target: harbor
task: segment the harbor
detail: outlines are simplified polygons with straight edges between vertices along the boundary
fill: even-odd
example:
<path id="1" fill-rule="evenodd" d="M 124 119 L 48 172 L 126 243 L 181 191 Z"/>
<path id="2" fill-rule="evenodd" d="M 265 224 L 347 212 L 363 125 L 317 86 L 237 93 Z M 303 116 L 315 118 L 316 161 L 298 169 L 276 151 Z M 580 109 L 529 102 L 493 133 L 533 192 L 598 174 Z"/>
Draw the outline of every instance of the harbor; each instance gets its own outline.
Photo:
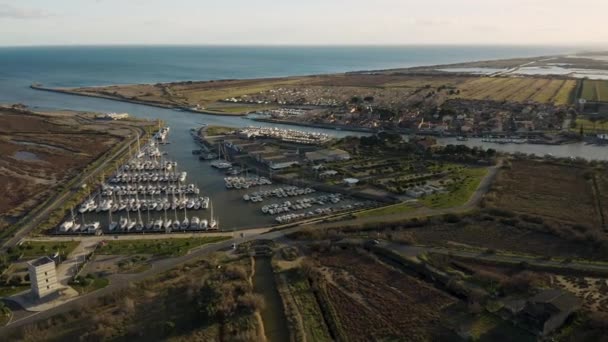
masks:
<path id="1" fill-rule="evenodd" d="M 77 208 L 77 215 L 74 209 L 66 220 L 57 229 L 56 234 L 95 234 L 161 232 L 166 233 L 192 231 L 210 231 L 219 230 L 219 221 L 213 213 L 213 205 L 209 196 L 201 196 L 201 189 L 194 183 L 186 184 L 187 172 L 178 170 L 178 163 L 165 158 L 166 154 L 159 149 L 161 145 L 167 144 L 169 128 L 161 128 L 150 142 L 141 148 L 138 144 L 133 156 L 102 184 Z"/>

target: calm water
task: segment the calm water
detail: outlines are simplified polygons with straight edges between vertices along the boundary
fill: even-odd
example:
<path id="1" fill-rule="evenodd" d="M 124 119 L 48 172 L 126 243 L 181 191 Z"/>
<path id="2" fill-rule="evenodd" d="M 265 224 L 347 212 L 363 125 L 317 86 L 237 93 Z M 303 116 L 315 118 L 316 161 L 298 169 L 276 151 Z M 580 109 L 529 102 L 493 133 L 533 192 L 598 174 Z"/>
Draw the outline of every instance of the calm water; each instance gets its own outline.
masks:
<path id="1" fill-rule="evenodd" d="M 34 108 L 53 109 L 69 109 L 102 112 L 126 112 L 139 117 L 165 120 L 171 128 L 171 144 L 164 147 L 171 157 L 178 161 L 182 169 L 188 172 L 188 181 L 199 184 L 204 194 L 212 197 L 223 228 L 229 229 L 264 225 L 270 222 L 270 218 L 259 215 L 259 208 L 241 200 L 243 192 L 229 192 L 224 189 L 223 175 L 192 157 L 191 152 L 196 146 L 189 135 L 189 129 L 202 123 L 226 125 L 237 127 L 252 124 L 248 119 L 196 114 L 107 100 L 36 91 L 28 87 L 36 82 L 55 87 L 68 87 L 133 83 L 150 83 L 180 80 L 200 80 L 313 74 L 451 63 L 475 60 L 544 55 L 573 52 L 572 48 L 538 47 L 457 47 L 435 46 L 411 47 L 66 47 L 0 48 L 0 103 L 24 103 Z M 543 154 L 551 153 L 556 156 L 580 156 L 591 159 L 608 159 L 608 149 L 579 144 L 564 146 L 487 145 L 498 150 Z M 311 129 L 330 133 L 336 136 L 359 134 L 342 131 Z M 469 140 L 468 144 L 481 145 L 481 142 Z"/>

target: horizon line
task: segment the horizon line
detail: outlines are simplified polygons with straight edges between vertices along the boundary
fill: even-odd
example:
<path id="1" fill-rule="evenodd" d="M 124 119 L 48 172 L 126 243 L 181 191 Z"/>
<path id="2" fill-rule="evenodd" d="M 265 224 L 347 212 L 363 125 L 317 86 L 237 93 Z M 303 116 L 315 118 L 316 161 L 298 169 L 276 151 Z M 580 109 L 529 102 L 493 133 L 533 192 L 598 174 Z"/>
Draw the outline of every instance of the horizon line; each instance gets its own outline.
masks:
<path id="1" fill-rule="evenodd" d="M 545 44 L 523 43 L 522 44 L 502 43 L 415 43 L 393 44 L 376 44 L 372 43 L 350 44 L 331 44 L 327 43 L 313 44 L 306 44 L 254 43 L 236 43 L 232 44 L 204 43 L 98 43 L 91 44 L 87 43 L 63 43 L 61 44 L 29 44 L 7 45 L 0 45 L 0 48 L 16 48 L 39 47 L 459 47 L 527 47 L 550 48 L 579 48 L 608 49 L 608 46 L 604 46 L 600 44 Z"/>

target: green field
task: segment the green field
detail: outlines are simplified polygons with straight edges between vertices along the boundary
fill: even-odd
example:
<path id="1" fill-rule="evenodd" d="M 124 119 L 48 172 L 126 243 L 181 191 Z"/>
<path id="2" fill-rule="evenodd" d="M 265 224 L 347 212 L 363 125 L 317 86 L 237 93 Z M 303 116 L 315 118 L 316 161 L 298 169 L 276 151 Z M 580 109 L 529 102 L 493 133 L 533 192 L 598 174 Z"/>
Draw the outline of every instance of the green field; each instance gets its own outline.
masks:
<path id="1" fill-rule="evenodd" d="M 70 286 L 76 290 L 81 294 L 85 294 L 105 287 L 109 285 L 109 279 L 100 277 L 95 277 L 90 275 L 86 277 L 77 277 L 77 281 L 71 282 Z"/>
<path id="2" fill-rule="evenodd" d="M 221 126 L 208 126 L 205 132 L 207 133 L 204 133 L 208 136 L 213 136 L 224 135 L 229 133 L 235 131 L 235 128 L 231 127 Z"/>
<path id="3" fill-rule="evenodd" d="M 447 186 L 447 192 L 434 194 L 421 199 L 421 202 L 427 206 L 433 208 L 446 208 L 460 206 L 466 204 L 477 188 L 482 180 L 488 173 L 488 169 L 484 168 L 463 168 L 456 172 L 458 172 L 459 181 Z"/>
<path id="4" fill-rule="evenodd" d="M 377 216 L 383 216 L 401 213 L 410 211 L 416 208 L 410 203 L 405 202 L 379 208 L 368 210 L 355 214 L 356 217 L 360 218 L 364 217 Z"/>
<path id="5" fill-rule="evenodd" d="M 0 286 L 0 298 L 4 297 L 8 297 L 13 295 L 27 290 L 31 287 L 27 285 L 21 285 L 13 286 L 7 285 L 5 286 Z"/>
<path id="6" fill-rule="evenodd" d="M 79 245 L 78 241 L 48 242 L 34 241 L 27 241 L 16 247 L 8 248 L 7 253 L 8 259 L 12 261 L 22 259 L 31 259 L 44 256 L 50 256 L 57 252 L 64 257 L 68 255 Z"/>
<path id="7" fill-rule="evenodd" d="M 186 254 L 191 249 L 206 244 L 218 242 L 230 239 L 230 236 L 215 236 L 213 237 L 187 238 L 173 238 L 153 240 L 135 240 L 109 241 L 97 250 L 97 254 L 114 255 L 122 255 L 149 254 L 157 256 L 177 256 Z"/>
<path id="8" fill-rule="evenodd" d="M 601 102 L 608 102 L 608 81 L 604 80 L 584 80 L 583 85 L 582 94 L 582 98 L 588 101 Z"/>

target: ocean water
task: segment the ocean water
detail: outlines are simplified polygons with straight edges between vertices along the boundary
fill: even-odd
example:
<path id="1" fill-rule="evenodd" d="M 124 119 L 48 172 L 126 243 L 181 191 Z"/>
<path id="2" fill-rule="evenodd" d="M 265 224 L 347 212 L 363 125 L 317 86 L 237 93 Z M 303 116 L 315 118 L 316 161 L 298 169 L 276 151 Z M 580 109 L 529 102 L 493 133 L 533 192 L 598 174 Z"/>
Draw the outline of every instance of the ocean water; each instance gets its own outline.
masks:
<path id="1" fill-rule="evenodd" d="M 113 84 L 166 82 L 180 80 L 199 80 L 299 75 L 430 65 L 480 60 L 533 56 L 573 52 L 575 48 L 559 47 L 475 46 L 332 47 L 267 47 L 245 46 L 241 47 L 219 46 L 95 46 L 79 47 L 40 47 L 0 48 L 0 83 L 18 82 L 18 84 L 39 82 L 49 86 L 64 86 L 68 87 Z M 6 95 L 0 95 L 0 101 L 11 101 Z"/>

